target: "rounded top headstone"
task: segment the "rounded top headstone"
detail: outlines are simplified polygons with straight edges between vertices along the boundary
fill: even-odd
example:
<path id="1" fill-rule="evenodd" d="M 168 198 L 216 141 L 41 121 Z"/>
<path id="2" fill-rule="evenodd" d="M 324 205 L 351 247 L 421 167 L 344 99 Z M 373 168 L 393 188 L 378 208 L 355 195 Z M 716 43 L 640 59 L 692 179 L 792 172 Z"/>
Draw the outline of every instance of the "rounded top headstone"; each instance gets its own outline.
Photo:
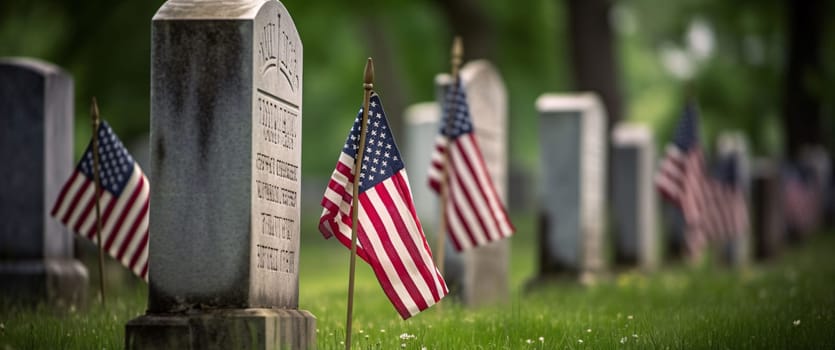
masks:
<path id="1" fill-rule="evenodd" d="M 64 70 L 53 64 L 39 59 L 24 57 L 2 57 L 0 60 L 0 67 L 6 66 L 26 69 L 32 71 L 36 72 L 42 75 L 61 74 L 67 74 Z"/>
<path id="2" fill-rule="evenodd" d="M 634 123 L 618 123 L 612 131 L 612 143 L 622 145 L 647 144 L 652 143 L 652 133 L 650 129 L 646 124 Z"/>
<path id="3" fill-rule="evenodd" d="M 250 18 L 255 16 L 259 8 L 265 3 L 270 2 L 263 0 L 169 0 L 161 6 L 152 20 L 180 19 L 213 19 L 236 18 Z"/>

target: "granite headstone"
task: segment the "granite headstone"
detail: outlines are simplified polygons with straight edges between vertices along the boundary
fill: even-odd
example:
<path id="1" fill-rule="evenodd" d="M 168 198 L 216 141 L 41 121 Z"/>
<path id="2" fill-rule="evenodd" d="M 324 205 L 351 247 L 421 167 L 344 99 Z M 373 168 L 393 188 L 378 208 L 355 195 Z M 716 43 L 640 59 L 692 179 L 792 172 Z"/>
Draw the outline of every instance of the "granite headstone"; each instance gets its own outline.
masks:
<path id="1" fill-rule="evenodd" d="M 148 314 L 127 323 L 126 348 L 225 348 L 294 349 L 315 347 L 315 317 L 298 307 L 302 109 L 302 45 L 296 27 L 285 7 L 279 1 L 199 1 L 171 0 L 162 5 L 152 21 L 151 96 L 151 152 L 150 273 Z"/>
<path id="2" fill-rule="evenodd" d="M 543 94 L 536 100 L 536 107 L 540 115 L 539 123 L 542 173 L 541 206 L 543 213 L 540 231 L 540 255 L 539 278 L 566 273 L 579 275 L 581 283 L 592 283 L 604 268 L 603 243 L 607 216 L 604 198 L 606 191 L 606 123 L 605 112 L 598 96 L 592 93 L 572 94 Z"/>
<path id="3" fill-rule="evenodd" d="M 64 183 L 73 171 L 74 90 L 72 77 L 57 66 L 39 60 L 24 58 L 0 58 L 0 163 L 3 167 L 3 179 L 0 183 L 0 286 L 0 296 L 32 304 L 44 301 L 52 304 L 83 306 L 86 300 L 88 277 L 86 268 L 73 257 L 73 235 L 49 215 L 50 211 Z"/>
<path id="4" fill-rule="evenodd" d="M 615 176 L 612 182 L 612 200 L 614 241 L 617 263 L 626 266 L 637 266 L 646 271 L 656 269 L 658 262 L 658 238 L 656 226 L 657 216 L 657 197 L 653 179 L 655 163 L 655 147 L 651 131 L 648 126 L 641 124 L 620 123 L 612 129 L 612 165 Z"/>

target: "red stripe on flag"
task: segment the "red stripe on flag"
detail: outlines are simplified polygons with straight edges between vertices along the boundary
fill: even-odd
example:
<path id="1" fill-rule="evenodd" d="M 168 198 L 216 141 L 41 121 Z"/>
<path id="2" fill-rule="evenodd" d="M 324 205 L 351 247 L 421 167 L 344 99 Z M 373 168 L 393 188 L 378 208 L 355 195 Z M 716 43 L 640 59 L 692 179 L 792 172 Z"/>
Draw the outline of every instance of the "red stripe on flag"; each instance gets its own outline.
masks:
<path id="1" fill-rule="evenodd" d="M 90 180 L 84 179 L 86 181 L 83 181 L 80 189 L 76 193 L 70 203 L 70 205 L 67 211 L 61 219 L 61 220 L 65 225 L 69 225 L 69 219 L 75 211 L 74 209 L 78 208 L 79 203 L 81 198 L 86 191 L 92 183 Z"/>
<path id="2" fill-rule="evenodd" d="M 439 293 L 435 287 L 435 283 L 430 283 L 433 279 L 432 274 L 429 269 L 423 262 L 423 256 L 420 254 L 418 246 L 411 234 L 412 230 L 408 228 L 396 205 L 388 205 L 385 208 L 397 229 L 395 232 L 399 236 L 416 267 L 419 273 L 429 288 L 434 300 L 439 300 Z M 396 179 L 400 173 L 397 173 L 390 180 L 398 192 L 394 194 L 400 198 L 394 199 L 388 191 L 388 187 L 377 185 L 377 193 L 385 203 L 395 203 L 395 201 L 403 202 L 402 193 L 409 190 L 404 191 L 400 186 L 404 185 L 402 179 Z M 409 208 L 406 204 L 410 217 L 414 212 L 414 208 Z"/>
<path id="3" fill-rule="evenodd" d="M 149 198 L 146 199 L 139 214 L 134 221 L 123 240 L 115 257 L 120 260 L 122 259 L 130 243 L 133 239 L 136 234 L 138 234 L 140 224 L 146 219 L 149 207 Z"/>
<path id="4" fill-rule="evenodd" d="M 140 183 L 136 187 L 127 202 L 125 206 L 119 215 L 115 225 L 113 227 L 113 232 L 117 232 L 120 230 L 126 219 L 128 214 L 132 208 L 142 190 L 144 183 L 144 177 L 140 179 Z M 105 250 L 109 251 L 112 244 L 116 234 L 112 234 L 109 238 L 105 246 Z"/>
<path id="5" fill-rule="evenodd" d="M 133 251 L 128 267 L 132 270 L 135 270 L 136 265 L 145 250 L 146 251 L 148 248 L 149 232 L 150 231 L 146 229 L 139 243 Z"/>
<path id="6" fill-rule="evenodd" d="M 395 290 L 378 257 L 377 256 L 377 252 L 372 248 L 368 248 L 368 263 L 373 269 L 378 280 L 385 293 L 394 306 L 397 311 L 403 319 L 410 318 L 411 314 Z M 367 233 L 363 225 L 358 225 L 358 239 L 364 246 L 373 247 L 367 237 Z M 350 241 L 347 246 L 350 247 Z"/>
<path id="7" fill-rule="evenodd" d="M 71 176 L 69 180 L 65 183 L 54 205 L 50 215 L 54 217 L 59 209 L 63 203 L 66 195 L 69 189 L 73 184 L 77 177 L 79 173 L 78 171 L 74 171 Z"/>
<path id="8" fill-rule="evenodd" d="M 399 282 L 402 283 L 413 302 L 415 302 L 420 310 L 428 308 L 428 306 L 423 298 L 414 282 L 405 267 L 404 263 L 388 237 L 380 236 L 380 241 L 383 246 L 383 252 L 389 259 L 398 276 Z M 359 200 L 362 211 L 362 215 L 367 216 L 373 225 L 374 234 L 387 233 L 389 230 L 384 226 L 374 205 L 366 195 L 360 195 Z M 387 207 L 393 203 L 384 203 Z"/>

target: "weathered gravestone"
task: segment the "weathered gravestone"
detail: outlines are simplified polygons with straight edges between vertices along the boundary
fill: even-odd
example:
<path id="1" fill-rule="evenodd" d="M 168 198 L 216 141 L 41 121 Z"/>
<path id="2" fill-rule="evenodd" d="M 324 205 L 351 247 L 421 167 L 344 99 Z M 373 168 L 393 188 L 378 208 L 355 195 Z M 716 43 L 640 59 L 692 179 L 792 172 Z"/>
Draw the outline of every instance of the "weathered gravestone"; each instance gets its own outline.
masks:
<path id="1" fill-rule="evenodd" d="M 607 216 L 604 201 L 606 190 L 606 121 L 603 107 L 597 95 L 590 93 L 575 94 L 544 94 L 537 99 L 536 106 L 540 114 L 540 148 L 542 172 L 541 204 L 543 212 L 539 238 L 540 254 L 539 277 L 544 278 L 565 273 L 578 274 L 582 283 L 594 282 L 596 275 L 604 269 L 603 242 Z"/>
<path id="2" fill-rule="evenodd" d="M 410 169 L 420 169 L 409 176 L 410 185 L 413 190 L 413 197 L 416 211 L 421 221 L 424 231 L 428 233 L 436 233 L 438 224 L 439 208 L 437 195 L 426 189 L 428 182 L 428 172 L 424 170 L 430 168 L 434 142 L 439 132 L 440 106 L 435 102 L 424 102 L 409 106 L 404 112 L 406 127 L 405 144 L 403 157 Z"/>
<path id="3" fill-rule="evenodd" d="M 745 218 L 736 217 L 735 220 L 750 220 L 751 187 L 751 162 L 748 150 L 748 145 L 744 135 L 740 132 L 733 132 L 727 131 L 719 134 L 717 138 L 717 151 L 719 160 L 728 162 L 734 169 L 730 169 L 734 175 L 735 186 L 742 189 L 747 211 Z M 732 265 L 740 267 L 748 265 L 751 259 L 752 242 L 751 235 L 750 221 L 748 226 L 741 232 L 734 232 L 730 241 L 726 242 L 723 253 L 724 259 Z"/>
<path id="4" fill-rule="evenodd" d="M 498 70 L 487 60 L 476 60 L 466 64 L 460 69 L 460 73 L 477 139 L 489 174 L 503 203 L 507 204 L 507 125 L 508 109 L 507 94 L 504 83 Z M 467 305 L 475 306 L 507 301 L 509 293 L 508 278 L 509 254 L 509 239 L 502 239 L 458 254 L 448 242 L 445 249 L 445 278 L 453 293 L 459 293 L 462 301 Z M 439 74 L 435 80 L 438 101 L 442 109 L 446 94 L 453 81 L 449 74 Z M 435 136 L 425 141 L 430 153 Z M 435 135 L 440 131 L 436 126 Z"/>
<path id="5" fill-rule="evenodd" d="M 73 135 L 74 91 L 72 78 L 58 67 L 38 60 L 18 58 L 14 59 L 0 59 L 0 161 L 3 171 L 3 179 L 0 183 L 0 286 L 0 296 L 30 303 L 45 301 L 58 304 L 84 306 L 88 279 L 87 269 L 73 257 L 73 235 L 49 214 L 62 186 L 73 170 Z"/>
<path id="6" fill-rule="evenodd" d="M 284 6 L 276 1 L 194 1 L 170 0 L 159 9 L 152 22 L 151 137 L 150 285 L 147 314 L 129 322 L 126 328 L 126 348 L 249 349 L 315 348 L 315 319 L 309 312 L 298 309 L 299 233 L 299 205 L 302 121 L 302 47 L 296 27 Z"/>
<path id="7" fill-rule="evenodd" d="M 651 131 L 646 125 L 622 123 L 615 126 L 612 131 L 613 154 L 611 162 L 615 176 L 612 182 L 612 191 L 613 229 L 615 237 L 616 262 L 629 266 L 638 266 L 644 270 L 654 270 L 658 263 L 658 238 L 656 226 L 657 218 L 657 196 L 653 180 L 655 165 L 655 147 Z"/>
<path id="8" fill-rule="evenodd" d="M 757 259 L 762 260 L 772 258 L 781 251 L 785 240 L 785 226 L 780 172 L 778 167 L 774 161 L 764 158 L 760 158 L 753 161 L 752 172 L 751 207 L 754 254 Z"/>

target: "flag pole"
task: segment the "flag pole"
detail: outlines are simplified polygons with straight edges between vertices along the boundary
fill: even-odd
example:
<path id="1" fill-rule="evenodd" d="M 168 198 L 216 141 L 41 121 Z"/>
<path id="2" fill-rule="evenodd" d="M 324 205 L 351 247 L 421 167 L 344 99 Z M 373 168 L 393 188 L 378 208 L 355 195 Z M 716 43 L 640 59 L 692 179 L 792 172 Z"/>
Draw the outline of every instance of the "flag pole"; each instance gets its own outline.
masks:
<path id="1" fill-rule="evenodd" d="M 374 77 L 373 63 L 372 58 L 368 57 L 364 72 L 364 87 L 363 110 L 360 125 L 360 138 L 355 160 L 354 164 L 352 208 L 352 231 L 348 294 L 347 311 L 346 332 L 345 349 L 349 350 L 351 347 L 353 302 L 355 279 L 355 271 L 357 246 L 358 216 L 359 209 L 358 207 L 359 183 L 361 164 L 363 158 L 366 139 L 367 127 L 367 123 L 369 112 L 369 106 Z"/>
<path id="2" fill-rule="evenodd" d="M 100 281 L 101 304 L 105 307 L 105 293 L 103 267 L 103 252 L 104 248 L 102 244 L 101 233 L 101 217 L 100 204 L 101 190 L 99 174 L 98 132 L 100 124 L 99 111 L 95 95 L 92 99 L 91 109 L 92 127 L 92 143 L 93 165 L 93 173 L 95 193 L 96 227 L 96 236 L 98 248 L 98 266 Z"/>
<path id="3" fill-rule="evenodd" d="M 450 164 L 448 155 L 449 149 L 449 143 L 441 155 L 443 163 L 440 187 L 441 191 L 440 206 L 440 218 L 439 222 L 440 226 L 438 231 L 436 255 L 436 264 L 441 273 L 444 273 L 444 264 L 447 220 L 446 215 L 449 195 L 448 190 L 448 186 L 449 168 Z M 448 95 L 455 95 L 458 84 L 458 79 L 459 67 L 462 62 L 463 52 L 463 48 L 462 41 L 460 36 L 456 36 L 453 41 L 451 52 L 451 73 L 453 80 Z M 451 101 L 447 101 L 446 110 L 446 123 L 444 127 L 444 133 L 451 129 L 453 118 L 451 114 L 454 113 Z"/>

